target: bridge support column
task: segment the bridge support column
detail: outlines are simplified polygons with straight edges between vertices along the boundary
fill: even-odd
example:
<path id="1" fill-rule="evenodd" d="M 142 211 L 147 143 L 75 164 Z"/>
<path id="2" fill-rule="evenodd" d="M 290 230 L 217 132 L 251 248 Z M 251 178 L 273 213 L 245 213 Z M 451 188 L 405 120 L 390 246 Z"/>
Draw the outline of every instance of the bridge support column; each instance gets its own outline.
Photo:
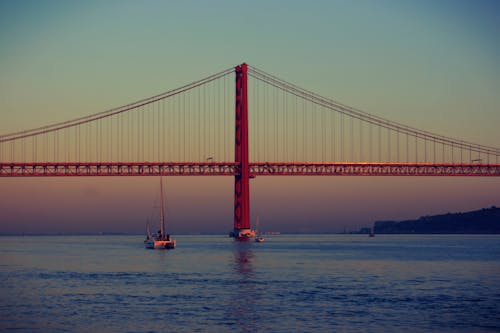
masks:
<path id="1" fill-rule="evenodd" d="M 246 239 L 254 236 L 255 234 L 250 228 L 249 167 L 248 129 L 248 106 L 247 83 L 247 66 L 244 62 L 243 64 L 235 67 L 236 81 L 235 106 L 235 160 L 238 172 L 235 177 L 234 198 L 234 229 L 230 236 L 240 240 Z"/>

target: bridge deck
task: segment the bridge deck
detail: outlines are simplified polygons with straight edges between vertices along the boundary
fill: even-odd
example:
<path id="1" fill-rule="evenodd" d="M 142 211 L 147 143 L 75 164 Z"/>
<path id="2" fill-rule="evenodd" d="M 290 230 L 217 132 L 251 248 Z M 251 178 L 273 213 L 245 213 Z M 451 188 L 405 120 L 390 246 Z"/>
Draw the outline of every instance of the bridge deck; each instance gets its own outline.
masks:
<path id="1" fill-rule="evenodd" d="M 36 177 L 101 176 L 157 176 L 161 175 L 170 176 L 234 176 L 240 171 L 235 162 L 202 162 L 198 163 L 186 162 L 158 162 L 144 163 L 132 162 L 88 163 L 73 163 L 0 163 L 0 177 Z M 292 162 L 288 163 L 276 162 L 259 162 L 250 164 L 250 173 L 251 177 L 260 176 L 393 176 L 483 176 L 496 177 L 500 176 L 500 164 L 440 164 L 418 163 L 306 163 Z"/>

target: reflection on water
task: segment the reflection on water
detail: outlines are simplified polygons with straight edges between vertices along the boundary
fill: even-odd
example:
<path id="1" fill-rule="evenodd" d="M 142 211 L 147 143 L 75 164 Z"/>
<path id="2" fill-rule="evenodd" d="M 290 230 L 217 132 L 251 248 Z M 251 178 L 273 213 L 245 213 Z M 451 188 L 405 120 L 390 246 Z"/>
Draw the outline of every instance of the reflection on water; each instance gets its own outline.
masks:
<path id="1" fill-rule="evenodd" d="M 254 332 L 256 323 L 254 321 L 254 317 L 255 305 L 258 301 L 259 295 L 255 287 L 255 277 L 253 265 L 254 256 L 255 256 L 253 249 L 254 244 L 249 241 L 245 242 L 237 241 L 233 241 L 232 247 L 233 255 L 232 268 L 234 283 L 232 290 L 233 294 L 228 308 L 229 312 L 229 317 L 233 319 L 240 330 L 244 332 Z"/>
<path id="2" fill-rule="evenodd" d="M 234 266 L 234 270 L 240 277 L 240 281 L 245 281 L 252 277 L 253 277 L 253 270 L 252 261 L 254 257 L 253 243 L 249 241 L 245 242 L 238 241 L 234 241 L 233 244 Z"/>

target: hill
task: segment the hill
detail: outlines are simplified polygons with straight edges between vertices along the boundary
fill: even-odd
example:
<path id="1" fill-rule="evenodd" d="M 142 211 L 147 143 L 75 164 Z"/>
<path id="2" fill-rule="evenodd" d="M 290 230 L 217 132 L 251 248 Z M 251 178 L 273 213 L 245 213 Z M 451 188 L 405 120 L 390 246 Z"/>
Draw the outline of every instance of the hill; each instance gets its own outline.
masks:
<path id="1" fill-rule="evenodd" d="M 449 213 L 441 215 L 423 216 L 415 220 L 393 221 L 376 221 L 374 224 L 374 232 L 377 234 L 500 234 L 500 208 L 494 207 L 467 212 L 459 213 Z"/>

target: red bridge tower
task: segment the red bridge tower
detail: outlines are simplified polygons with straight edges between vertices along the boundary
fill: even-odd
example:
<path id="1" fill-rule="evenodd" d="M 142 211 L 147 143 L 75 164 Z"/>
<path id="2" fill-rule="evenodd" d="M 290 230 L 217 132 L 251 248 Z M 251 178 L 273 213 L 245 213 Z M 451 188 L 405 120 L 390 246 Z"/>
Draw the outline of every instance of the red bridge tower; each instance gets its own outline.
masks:
<path id="1" fill-rule="evenodd" d="M 250 227 L 250 212 L 249 181 L 250 177 L 249 172 L 248 113 L 247 76 L 247 63 L 235 67 L 236 81 L 235 104 L 235 160 L 237 167 L 237 174 L 235 175 L 234 210 L 234 230 L 230 234 L 231 237 L 242 240 L 255 236 L 255 232 Z"/>

